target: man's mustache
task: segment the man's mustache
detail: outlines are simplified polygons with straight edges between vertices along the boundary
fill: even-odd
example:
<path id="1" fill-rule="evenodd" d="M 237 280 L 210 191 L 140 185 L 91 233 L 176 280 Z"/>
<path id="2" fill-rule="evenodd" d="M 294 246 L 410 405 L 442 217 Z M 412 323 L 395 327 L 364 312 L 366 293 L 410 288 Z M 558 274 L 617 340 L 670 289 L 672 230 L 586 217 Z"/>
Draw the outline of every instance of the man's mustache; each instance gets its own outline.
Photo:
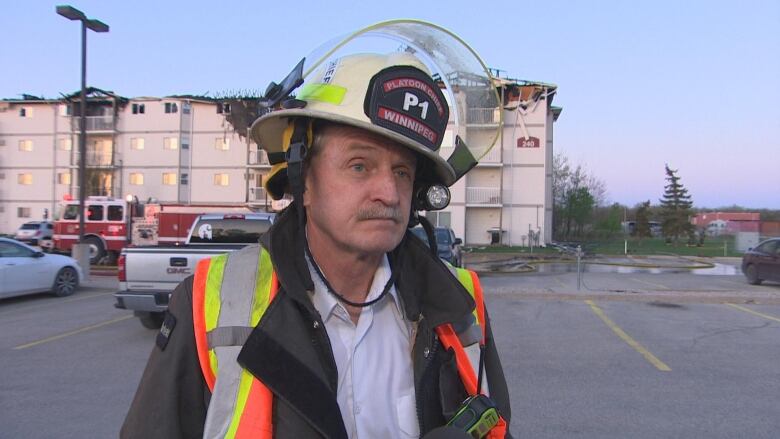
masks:
<path id="1" fill-rule="evenodd" d="M 401 209 L 397 207 L 377 206 L 372 206 L 365 208 L 361 208 L 357 213 L 357 220 L 388 219 L 396 222 L 400 222 L 403 220 L 402 216 Z"/>

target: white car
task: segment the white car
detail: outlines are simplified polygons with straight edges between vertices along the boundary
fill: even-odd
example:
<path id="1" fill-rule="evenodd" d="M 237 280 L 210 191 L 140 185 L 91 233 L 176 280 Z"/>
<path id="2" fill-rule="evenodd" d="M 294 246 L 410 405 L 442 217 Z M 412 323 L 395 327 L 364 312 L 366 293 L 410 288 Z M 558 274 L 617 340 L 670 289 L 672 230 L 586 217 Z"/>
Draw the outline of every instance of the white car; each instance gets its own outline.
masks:
<path id="1" fill-rule="evenodd" d="M 50 292 L 57 296 L 67 296 L 73 294 L 76 290 L 82 277 L 82 273 L 76 260 L 67 256 L 43 253 L 37 249 L 15 240 L 6 238 L 0 238 L 0 298 L 43 292 Z"/>

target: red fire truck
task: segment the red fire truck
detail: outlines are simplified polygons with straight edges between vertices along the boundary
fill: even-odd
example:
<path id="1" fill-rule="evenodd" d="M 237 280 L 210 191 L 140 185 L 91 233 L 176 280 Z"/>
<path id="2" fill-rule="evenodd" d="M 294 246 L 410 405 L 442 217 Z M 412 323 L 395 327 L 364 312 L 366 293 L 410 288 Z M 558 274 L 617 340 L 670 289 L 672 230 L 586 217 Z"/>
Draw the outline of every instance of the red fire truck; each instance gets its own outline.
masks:
<path id="1" fill-rule="evenodd" d="M 85 201 L 85 225 L 84 242 L 90 246 L 90 263 L 95 264 L 107 258 L 109 263 L 114 261 L 121 250 L 128 245 L 140 246 L 155 245 L 177 245 L 185 242 L 192 224 L 198 215 L 206 213 L 248 213 L 252 211 L 248 207 L 232 205 L 191 205 L 147 203 L 149 204 L 129 203 L 122 199 L 102 196 L 90 196 Z M 54 221 L 53 247 L 55 251 L 69 253 L 79 237 L 79 204 L 77 200 L 64 200 L 59 217 Z"/>

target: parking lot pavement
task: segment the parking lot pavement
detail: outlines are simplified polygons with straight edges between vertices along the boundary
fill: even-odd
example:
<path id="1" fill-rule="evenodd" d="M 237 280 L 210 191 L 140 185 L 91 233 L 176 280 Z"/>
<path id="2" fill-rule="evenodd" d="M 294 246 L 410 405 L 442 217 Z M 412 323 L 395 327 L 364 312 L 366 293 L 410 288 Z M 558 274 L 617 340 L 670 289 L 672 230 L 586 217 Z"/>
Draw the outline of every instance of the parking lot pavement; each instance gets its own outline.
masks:
<path id="1" fill-rule="evenodd" d="M 780 306 L 685 303 L 602 300 L 538 300 L 516 295 L 487 293 L 488 304 L 512 400 L 512 431 L 515 437 L 551 438 L 572 437 L 595 438 L 647 438 L 670 437 L 709 438 L 776 438 L 780 423 L 777 408 L 780 404 Z M 609 321 L 605 321 L 594 309 L 594 304 Z"/>
<path id="2" fill-rule="evenodd" d="M 589 438 L 732 437 L 775 438 L 780 430 L 780 373 L 780 304 L 772 300 L 780 295 L 780 284 L 748 286 L 741 276 L 704 276 L 679 273 L 586 273 L 579 292 L 576 273 L 536 273 L 528 275 L 485 274 L 482 281 L 513 404 L 512 430 L 516 437 L 549 438 L 574 437 Z M 115 278 L 93 277 L 74 296 L 63 298 L 42 295 L 0 300 L 0 365 L 5 377 L 0 383 L 0 437 L 46 438 L 53 437 L 116 437 L 136 388 L 157 332 L 142 328 L 128 311 L 114 309 L 112 293 L 118 288 Z"/>
<path id="3" fill-rule="evenodd" d="M 644 301 L 661 300 L 719 303 L 727 302 L 748 303 L 780 304 L 780 283 L 765 282 L 761 285 L 749 285 L 741 274 L 721 275 L 698 274 L 690 270 L 654 273 L 647 270 L 632 269 L 625 273 L 595 272 L 583 272 L 578 279 L 577 271 L 516 273 L 512 276 L 507 276 L 503 273 L 481 273 L 485 285 L 489 286 L 494 293 L 501 294 L 520 295 L 530 298 L 559 300 L 568 298 L 573 299 L 632 300 Z"/>

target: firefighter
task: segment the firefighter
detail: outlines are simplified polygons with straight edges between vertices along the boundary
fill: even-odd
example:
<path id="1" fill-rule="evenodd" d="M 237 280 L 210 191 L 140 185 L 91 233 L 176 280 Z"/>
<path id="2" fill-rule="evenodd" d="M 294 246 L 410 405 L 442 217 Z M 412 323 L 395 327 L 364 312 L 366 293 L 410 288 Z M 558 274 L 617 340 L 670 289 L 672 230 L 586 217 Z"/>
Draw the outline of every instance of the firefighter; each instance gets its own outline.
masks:
<path id="1" fill-rule="evenodd" d="M 407 229 L 421 219 L 416 210 L 446 205 L 447 187 L 477 162 L 473 159 L 449 162 L 438 153 L 451 116 L 443 84 L 412 49 L 386 54 L 349 54 L 323 61 L 303 75 L 303 61 L 280 85 L 272 84 L 266 95 L 267 105 L 279 108 L 257 119 L 251 128 L 251 137 L 267 153 L 273 168 L 264 183 L 269 194 L 277 199 L 287 194 L 294 198 L 257 245 L 199 262 L 196 272 L 174 290 L 168 312 L 120 434 L 125 438 L 256 437 L 299 438 L 419 438 L 445 427 L 479 437 L 507 437 L 510 411 L 507 387 L 476 274 L 447 265 Z"/>

